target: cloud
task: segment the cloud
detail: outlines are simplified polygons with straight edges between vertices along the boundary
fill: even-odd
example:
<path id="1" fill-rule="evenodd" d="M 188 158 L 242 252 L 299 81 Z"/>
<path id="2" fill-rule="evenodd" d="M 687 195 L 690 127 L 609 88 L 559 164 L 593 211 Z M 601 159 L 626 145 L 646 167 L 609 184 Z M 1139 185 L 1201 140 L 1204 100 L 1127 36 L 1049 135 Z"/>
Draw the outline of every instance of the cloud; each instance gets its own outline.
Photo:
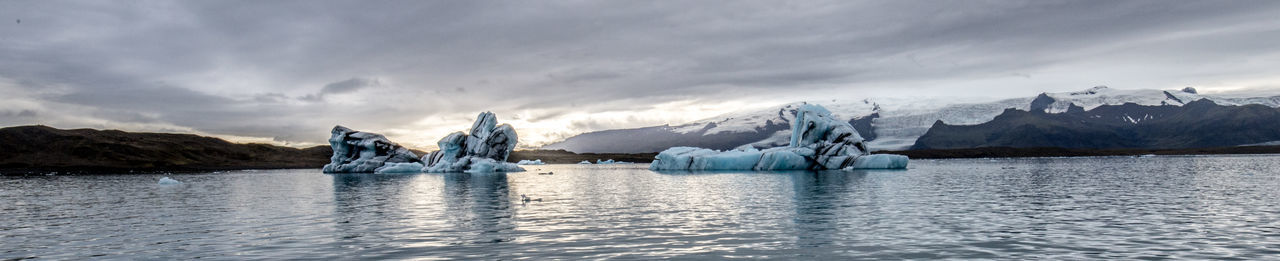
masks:
<path id="1" fill-rule="evenodd" d="M 0 2 L 0 18 L 23 19 L 0 29 L 0 89 L 6 92 L 0 112 L 4 124 L 52 124 L 62 127 L 110 127 L 182 130 L 303 144 L 322 144 L 333 124 L 389 133 L 404 143 L 430 144 L 448 132 L 469 126 L 466 119 L 481 111 L 495 111 L 530 127 L 516 126 L 530 144 L 583 131 L 674 123 L 742 108 L 816 99 L 855 99 L 874 95 L 1025 96 L 1045 91 L 1069 91 L 1102 84 L 1122 88 L 1229 87 L 1236 83 L 1265 86 L 1280 61 L 1280 23 L 1274 20 L 1280 1 L 1013 1 L 979 2 L 885 1 L 812 1 L 657 2 L 501 1 L 402 2 L 297 1 L 91 2 L 58 1 Z M 24 110 L 35 112 L 33 117 L 17 117 Z"/>
<path id="2" fill-rule="evenodd" d="M 347 93 L 369 87 L 374 87 L 381 84 L 375 79 L 352 78 L 347 80 L 331 83 L 324 86 L 319 93 L 324 94 L 332 94 Z"/>
<path id="3" fill-rule="evenodd" d="M 351 78 L 351 79 L 330 83 L 322 87 L 318 93 L 308 95 L 298 98 L 305 101 L 323 101 L 325 95 L 349 93 L 354 92 L 361 89 L 380 86 L 381 84 L 378 80 L 374 79 L 358 78 Z"/>
<path id="4" fill-rule="evenodd" d="M 9 117 L 16 118 L 31 118 L 37 116 L 37 112 L 31 110 L 9 111 L 0 111 L 0 117 L 11 118 Z"/>

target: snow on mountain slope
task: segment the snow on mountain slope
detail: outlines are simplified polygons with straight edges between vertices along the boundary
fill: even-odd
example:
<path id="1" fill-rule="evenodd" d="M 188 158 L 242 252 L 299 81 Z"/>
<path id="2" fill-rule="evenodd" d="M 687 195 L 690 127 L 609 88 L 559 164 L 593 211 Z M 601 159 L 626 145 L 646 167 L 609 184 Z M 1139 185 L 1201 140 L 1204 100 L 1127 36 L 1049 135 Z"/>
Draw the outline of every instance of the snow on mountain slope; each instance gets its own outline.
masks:
<path id="1" fill-rule="evenodd" d="M 673 131 L 684 134 L 702 130 L 709 124 L 715 124 L 712 128 L 708 129 L 705 134 L 717 134 L 727 132 L 748 132 L 755 131 L 759 126 L 764 126 L 766 121 L 771 121 L 775 123 L 788 123 L 792 121 L 796 109 L 806 102 L 796 102 L 783 105 L 778 108 L 762 110 L 735 112 L 726 114 L 673 127 Z M 868 115 L 878 110 L 878 105 L 868 100 L 864 100 L 857 102 L 838 102 L 832 99 L 832 103 L 823 105 L 836 116 L 845 119 Z"/>
<path id="2" fill-rule="evenodd" d="M 1203 99 L 1208 99 L 1220 105 L 1236 106 L 1250 104 L 1257 104 L 1272 107 L 1280 107 L 1280 96 L 1262 97 L 1238 97 L 1207 95 L 1200 95 L 1194 88 L 1188 87 L 1181 90 L 1153 90 L 1149 89 L 1133 90 L 1125 90 L 1109 88 L 1105 86 L 1097 86 L 1084 91 L 1063 93 L 1046 93 L 1056 101 L 1045 111 L 1052 113 L 1062 113 L 1072 104 L 1082 107 L 1087 111 L 1102 105 L 1121 105 L 1125 103 L 1133 103 L 1147 106 L 1170 105 L 1180 106 L 1193 101 Z"/>
<path id="3" fill-rule="evenodd" d="M 879 118 L 875 119 L 872 125 L 877 138 L 866 143 L 869 149 L 876 150 L 899 150 L 907 148 L 914 144 L 916 139 L 928 131 L 929 127 L 935 122 L 941 120 L 946 123 L 960 125 L 971 125 L 983 123 L 991 120 L 1007 108 L 1027 109 L 1032 99 L 1028 98 L 1016 98 L 984 103 L 960 104 L 946 104 L 933 108 L 906 110 L 886 110 L 881 113 Z"/>
<path id="4" fill-rule="evenodd" d="M 867 147 L 872 150 L 903 150 L 908 148 L 938 120 L 951 125 L 976 125 L 990 121 L 1009 108 L 1027 111 L 1035 109 L 1051 113 L 1064 113 L 1073 105 L 1089 110 L 1104 105 L 1121 105 L 1127 103 L 1152 106 L 1165 105 L 1181 106 L 1195 100 L 1208 99 L 1222 105 L 1258 104 L 1273 107 L 1280 107 L 1280 96 L 1260 97 L 1213 95 L 1200 95 L 1192 88 L 1177 90 L 1125 90 L 1099 86 L 1076 92 L 1046 93 L 1033 97 L 1013 98 L 987 102 L 965 103 L 943 98 L 919 99 L 895 98 L 869 98 L 850 101 L 838 100 L 811 102 L 826 107 L 837 117 L 850 120 L 861 119 L 870 119 L 871 130 L 858 129 L 868 138 Z M 766 137 L 760 140 L 743 140 L 738 144 L 749 144 L 759 149 L 787 145 L 790 128 L 766 128 L 766 126 L 790 123 L 797 108 L 806 102 L 796 102 L 769 109 L 737 112 L 675 126 L 670 128 L 671 135 L 719 135 L 738 133 L 754 133 L 743 137 Z M 578 137 L 576 144 L 607 143 L 610 141 L 584 141 Z M 553 144 L 543 148 L 560 149 L 562 145 Z M 1141 116 L 1134 116 L 1132 122 L 1142 121 Z M 768 129 L 777 133 L 756 133 Z M 579 144 L 578 150 L 583 150 Z"/>
<path id="5" fill-rule="evenodd" d="M 949 104 L 934 108 L 910 110 L 896 110 L 891 106 L 883 106 L 887 109 L 880 112 L 880 117 L 873 122 L 877 138 L 868 142 L 868 147 L 877 150 L 906 150 L 938 120 L 951 125 L 974 125 L 988 122 L 1008 108 L 1029 111 L 1037 99 L 1050 98 L 1045 100 L 1048 104 L 1038 108 L 1050 113 L 1064 113 L 1073 104 L 1088 110 L 1104 105 L 1121 105 L 1127 103 L 1152 106 L 1165 105 L 1181 106 L 1189 102 L 1202 99 L 1208 99 L 1223 105 L 1259 104 L 1271 107 L 1280 107 L 1280 96 L 1264 97 L 1222 97 L 1197 94 L 1195 88 L 1187 88 L 1180 90 L 1125 90 L 1098 86 L 1083 91 L 1058 93 L 1045 93 L 1036 97 L 1006 99 L 987 103 Z M 1134 122 L 1142 120 L 1135 117 Z"/>

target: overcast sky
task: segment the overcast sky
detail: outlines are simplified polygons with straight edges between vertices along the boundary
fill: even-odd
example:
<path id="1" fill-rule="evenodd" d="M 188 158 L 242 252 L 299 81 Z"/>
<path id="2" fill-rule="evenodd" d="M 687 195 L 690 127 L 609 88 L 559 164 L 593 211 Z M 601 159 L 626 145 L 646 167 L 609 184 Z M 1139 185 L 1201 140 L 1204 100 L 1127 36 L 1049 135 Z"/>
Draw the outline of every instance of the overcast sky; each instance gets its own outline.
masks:
<path id="1" fill-rule="evenodd" d="M 538 145 L 585 131 L 682 123 L 741 109 L 760 108 L 794 101 L 922 96 L 999 98 L 1084 89 L 1100 84 L 1123 89 L 1167 89 L 1193 85 L 1202 90 L 1277 89 L 1280 73 L 1280 1 L 758 1 L 22 1 L 0 0 L 0 64 L 0 126 L 43 124 L 61 128 L 85 127 L 214 135 L 242 142 L 277 142 L 298 146 L 325 143 L 333 124 L 387 134 L 394 142 L 427 149 L 448 132 L 465 130 L 478 112 L 489 110 L 516 127 L 523 145 Z"/>

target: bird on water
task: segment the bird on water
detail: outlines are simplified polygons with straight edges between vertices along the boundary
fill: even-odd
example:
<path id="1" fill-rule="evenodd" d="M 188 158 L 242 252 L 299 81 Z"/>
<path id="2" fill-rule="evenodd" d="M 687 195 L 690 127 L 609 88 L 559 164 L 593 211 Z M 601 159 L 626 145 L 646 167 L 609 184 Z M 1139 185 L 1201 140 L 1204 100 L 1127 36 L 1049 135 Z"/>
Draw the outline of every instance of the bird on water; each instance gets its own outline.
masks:
<path id="1" fill-rule="evenodd" d="M 542 200 L 543 199 L 539 198 L 534 199 L 530 198 L 526 195 L 525 194 L 521 194 L 522 200 L 524 202 L 536 201 L 541 202 Z"/>

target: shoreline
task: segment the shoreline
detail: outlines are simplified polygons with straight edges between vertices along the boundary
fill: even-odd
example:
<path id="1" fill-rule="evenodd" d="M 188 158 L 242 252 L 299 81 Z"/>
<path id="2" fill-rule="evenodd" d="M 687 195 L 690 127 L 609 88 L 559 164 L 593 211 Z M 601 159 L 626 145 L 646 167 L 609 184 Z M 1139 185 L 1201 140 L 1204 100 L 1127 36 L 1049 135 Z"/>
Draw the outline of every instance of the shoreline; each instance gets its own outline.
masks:
<path id="1" fill-rule="evenodd" d="M 269 170 L 300 169 L 314 169 L 318 170 L 322 167 L 278 166 L 270 167 L 225 167 L 203 168 L 129 168 L 107 167 L 41 167 L 19 168 L 0 168 L 0 176 L 35 176 L 80 175 L 128 175 L 167 174 L 196 173 L 226 171 Z"/>
<path id="2" fill-rule="evenodd" d="M 1160 155 L 1164 156 L 1179 155 L 1232 155 L 1255 154 L 1280 154 L 1280 146 L 1239 146 L 1232 147 L 1193 148 L 1185 149 L 1080 149 L 1049 147 L 1031 148 L 989 147 L 962 149 L 936 149 L 889 151 L 878 151 L 874 153 L 881 153 L 905 155 L 913 159 L 942 159 L 965 158 L 1023 158 L 1046 157 L 1083 157 Z"/>
<path id="3" fill-rule="evenodd" d="M 942 149 L 887 151 L 877 151 L 872 154 L 895 154 L 908 156 L 912 159 L 964 159 L 987 158 L 1045 158 L 1133 156 L 1153 155 L 1170 156 L 1219 155 L 1255 155 L 1280 154 L 1280 146 L 1242 146 L 1240 147 L 1227 147 L 1184 149 L 1090 149 L 989 147 L 965 149 Z M 180 173 L 218 171 L 297 169 L 319 169 L 324 165 L 312 166 L 301 166 L 294 163 L 274 166 L 211 166 L 189 167 L 153 167 L 131 168 L 96 166 L 42 166 L 33 166 L 10 168 L 0 168 L 0 176 L 43 176 L 52 175 L 147 174 Z M 597 159 L 623 161 L 641 164 L 650 164 L 657 153 L 575 153 L 562 150 L 521 150 L 512 152 L 508 162 L 540 159 L 548 164 L 575 164 L 585 160 L 594 163 Z"/>

